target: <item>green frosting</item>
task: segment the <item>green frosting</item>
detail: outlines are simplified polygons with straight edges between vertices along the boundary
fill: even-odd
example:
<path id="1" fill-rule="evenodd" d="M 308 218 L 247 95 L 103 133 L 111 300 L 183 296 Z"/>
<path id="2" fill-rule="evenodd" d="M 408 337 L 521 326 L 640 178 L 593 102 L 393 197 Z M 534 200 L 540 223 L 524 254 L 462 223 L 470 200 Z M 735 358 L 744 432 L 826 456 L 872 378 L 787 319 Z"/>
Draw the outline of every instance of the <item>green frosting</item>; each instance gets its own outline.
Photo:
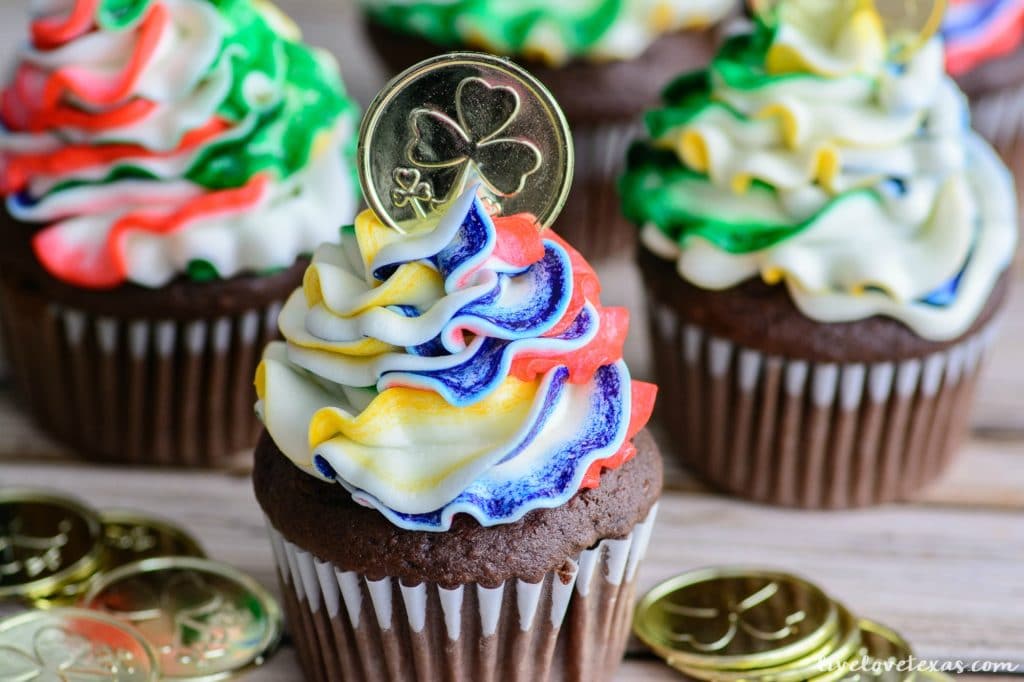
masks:
<path id="1" fill-rule="evenodd" d="M 120 30 L 138 21 L 145 13 L 154 0 L 102 0 L 97 11 L 98 15 L 97 22 L 102 29 L 109 30 Z"/>
<path id="2" fill-rule="evenodd" d="M 651 140 L 635 143 L 628 154 L 627 170 L 620 183 L 623 211 L 628 218 L 638 225 L 652 224 L 673 241 L 678 242 L 691 235 L 701 236 L 722 249 L 734 254 L 747 253 L 770 247 L 805 230 L 829 210 L 830 204 L 806 220 L 795 222 L 781 211 L 776 190 L 767 184 L 755 180 L 739 202 L 733 192 L 713 184 L 707 176 L 684 166 L 675 151 L 658 147 Z M 765 59 L 776 30 L 760 24 L 753 33 L 733 37 L 726 42 L 707 69 L 682 75 L 669 85 L 663 93 L 663 107 L 646 113 L 645 123 L 653 141 L 675 129 L 691 124 L 711 110 L 725 111 L 738 119 L 746 119 L 745 115 L 713 97 L 713 83 L 721 83 L 733 89 L 752 90 L 782 81 L 819 77 L 806 73 L 771 75 L 765 69 Z"/>
<path id="3" fill-rule="evenodd" d="M 640 53 L 660 34 L 686 27 L 704 25 L 718 20 L 733 8 L 734 0 L 717 0 L 694 7 L 691 0 L 667 0 L 659 4 L 638 0 L 575 0 L 568 2 L 545 0 L 449 0 L 442 2 L 423 0 L 361 0 L 369 15 L 378 23 L 394 30 L 419 36 L 446 48 L 477 48 L 500 54 L 536 56 L 539 51 L 549 61 L 559 63 L 573 57 L 628 58 Z M 615 28 L 621 28 L 613 46 L 602 44 Z"/>
<path id="4" fill-rule="evenodd" d="M 512 2 L 497 0 L 457 0 L 449 3 L 426 2 L 370 4 L 368 10 L 376 21 L 394 29 L 419 35 L 440 45 L 453 48 L 466 45 L 466 39 L 460 28 L 460 22 L 471 23 L 475 28 L 482 29 L 479 39 L 489 47 L 503 46 L 506 53 L 521 53 L 532 30 L 542 21 L 556 26 L 569 54 L 580 54 L 597 42 L 609 29 L 624 10 L 628 0 L 595 0 L 579 3 L 539 2 L 535 0 L 519 0 Z"/>
<path id="5" fill-rule="evenodd" d="M 224 20 L 224 36 L 217 59 L 210 67 L 211 72 L 229 61 L 232 75 L 230 90 L 216 112 L 223 118 L 236 124 L 236 129 L 218 138 L 205 148 L 185 174 L 187 179 L 214 190 L 242 187 L 255 175 L 268 172 L 279 178 L 286 178 L 300 170 L 308 163 L 317 136 L 335 126 L 340 117 L 358 118 L 358 107 L 347 95 L 336 66 L 328 55 L 278 33 L 251 0 L 209 0 Z M 124 30 L 142 18 L 154 0 L 103 0 L 98 12 L 100 24 L 115 30 Z M 114 168 L 109 177 L 83 184 L 102 184 L 126 177 L 158 179 L 147 170 L 122 164 Z M 264 78 L 271 96 L 265 100 L 251 101 L 246 98 L 246 82 L 254 78 Z M 352 162 L 355 157 L 356 138 L 352 134 L 341 151 Z M 65 184 L 53 189 L 60 191 L 70 185 Z"/>

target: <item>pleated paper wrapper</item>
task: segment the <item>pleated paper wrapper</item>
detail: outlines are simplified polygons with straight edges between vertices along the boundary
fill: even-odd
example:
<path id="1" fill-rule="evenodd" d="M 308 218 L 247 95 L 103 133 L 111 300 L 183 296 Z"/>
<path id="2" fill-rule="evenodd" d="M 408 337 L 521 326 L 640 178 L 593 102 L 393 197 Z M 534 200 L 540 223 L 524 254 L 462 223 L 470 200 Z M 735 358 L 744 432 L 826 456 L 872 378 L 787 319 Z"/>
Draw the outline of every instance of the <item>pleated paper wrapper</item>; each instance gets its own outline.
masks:
<path id="1" fill-rule="evenodd" d="M 948 466 L 966 437 L 974 394 L 984 354 L 994 336 L 995 322 L 943 351 L 903 361 L 847 364 L 809 361 L 768 354 L 716 336 L 684 319 L 671 307 L 653 300 L 648 309 L 656 374 L 659 378 L 661 418 L 672 434 L 671 449 L 681 454 L 684 464 L 715 487 L 754 501 L 783 506 L 809 508 L 840 508 L 863 507 L 910 498 L 937 478 Z"/>
<path id="2" fill-rule="evenodd" d="M 24 291 L 7 280 L 0 280 L 0 314 L 9 365 L 19 401 L 45 431 L 88 459 L 110 462 L 204 468 L 227 468 L 248 462 L 261 427 L 254 413 L 255 394 L 251 383 L 264 346 L 277 336 L 277 317 L 284 298 L 245 301 L 242 309 L 229 315 L 189 320 L 159 319 L 159 311 L 142 311 L 134 318 L 101 315 L 47 300 L 35 293 Z M 293 283 L 274 296 L 290 294 Z"/>
<path id="3" fill-rule="evenodd" d="M 450 589 L 431 583 L 406 585 L 396 578 L 373 580 L 322 561 L 286 539 L 268 523 L 290 629 L 307 680 L 325 682 L 440 680 L 475 682 L 598 682 L 611 679 L 624 653 L 631 625 L 637 568 L 645 552 L 657 511 L 656 507 L 623 539 L 606 539 L 567 563 L 571 570 L 550 572 L 538 584 L 513 579 L 493 589 L 471 583 Z"/>

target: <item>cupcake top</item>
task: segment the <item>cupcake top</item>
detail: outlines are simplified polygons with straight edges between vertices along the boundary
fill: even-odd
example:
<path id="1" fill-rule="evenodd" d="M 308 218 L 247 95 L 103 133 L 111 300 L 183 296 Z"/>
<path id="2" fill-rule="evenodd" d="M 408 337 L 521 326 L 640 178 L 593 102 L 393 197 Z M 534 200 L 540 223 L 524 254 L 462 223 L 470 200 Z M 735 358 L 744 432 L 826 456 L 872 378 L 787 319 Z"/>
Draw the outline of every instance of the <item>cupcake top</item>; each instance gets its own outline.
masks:
<path id="1" fill-rule="evenodd" d="M 1007 55 L 1017 50 L 1024 41 L 1024 4 L 1018 0 L 951 0 L 944 22 L 942 31 L 946 44 L 948 71 L 956 77 L 968 72 L 987 61 Z"/>
<path id="2" fill-rule="evenodd" d="M 603 469 L 619 467 L 636 453 L 631 441 L 650 417 L 656 388 L 632 381 L 622 358 L 629 313 L 601 305 L 599 279 L 579 254 L 552 232 L 541 231 L 531 215 L 492 218 L 471 187 L 437 217 L 408 235 L 394 231 L 368 210 L 342 233 L 341 243 L 319 247 L 301 290 L 294 293 L 281 312 L 280 327 L 286 341 L 269 346 L 257 375 L 258 411 L 277 446 L 297 467 L 323 480 L 339 482 L 359 503 L 376 509 L 395 525 L 408 530 L 446 531 L 457 514 L 467 514 L 484 527 L 515 522 L 534 509 L 560 507 L 581 489 L 599 487 Z"/>
<path id="3" fill-rule="evenodd" d="M 646 115 L 651 139 L 632 148 L 622 186 L 625 213 L 641 227 L 644 244 L 657 255 L 676 261 L 680 277 L 703 289 L 727 289 L 759 275 L 768 284 L 784 283 L 800 311 L 818 322 L 844 322 L 880 315 L 900 320 L 925 340 L 951 340 L 966 332 L 982 310 L 997 280 L 1010 262 L 1016 244 L 1017 209 L 1012 180 L 992 150 L 970 128 L 966 100 L 945 72 L 942 41 L 933 38 L 905 64 L 891 63 L 882 24 L 870 3 L 848 0 L 835 12 L 832 4 L 784 3 L 776 23 L 730 39 L 707 70 L 683 76 L 665 90 L 663 107 Z"/>
<path id="4" fill-rule="evenodd" d="M 35 226 L 34 248 L 40 262 L 55 278 L 80 287 L 106 289 L 128 283 L 157 288 L 184 274 L 198 281 L 266 273 L 289 267 L 353 218 L 357 196 L 352 160 L 357 109 L 346 96 L 335 61 L 327 54 L 302 44 L 297 27 L 266 2 L 255 0 L 43 0 L 35 2 L 30 44 L 20 50 L 14 74 L 0 101 L 2 178 L 8 213 L 17 221 Z"/>
<path id="5" fill-rule="evenodd" d="M 380 24 L 396 30 L 420 36 L 444 47 L 455 48 L 468 46 L 496 54 L 532 58 L 558 67 L 576 58 L 599 61 L 630 59 L 639 55 L 661 35 L 684 29 L 704 28 L 725 17 L 736 4 L 736 0 L 577 0 L 570 2 L 527 0 L 360 0 L 372 18 Z"/>

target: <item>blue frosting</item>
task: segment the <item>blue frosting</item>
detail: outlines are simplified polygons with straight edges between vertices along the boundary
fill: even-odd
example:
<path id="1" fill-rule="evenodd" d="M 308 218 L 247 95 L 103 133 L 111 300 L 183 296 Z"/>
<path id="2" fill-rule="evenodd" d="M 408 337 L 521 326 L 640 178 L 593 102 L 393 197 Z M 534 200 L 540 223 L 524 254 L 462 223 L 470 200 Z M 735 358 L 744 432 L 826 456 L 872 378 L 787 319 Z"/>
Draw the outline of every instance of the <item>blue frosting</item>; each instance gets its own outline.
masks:
<path id="1" fill-rule="evenodd" d="M 1020 0 L 975 0 L 971 2 L 967 2 L 951 5 L 946 13 L 942 29 L 943 38 L 948 42 L 967 41 L 973 42 L 985 36 L 993 26 L 1005 20 L 1007 16 L 1019 11 Z"/>
<path id="2" fill-rule="evenodd" d="M 597 332 L 599 317 L 593 308 L 584 309 L 566 332 L 556 337 L 543 338 L 565 315 L 572 300 L 573 280 L 571 260 L 565 249 L 554 241 L 544 240 L 545 254 L 541 260 L 526 268 L 511 268 L 490 258 L 497 240 L 496 228 L 479 201 L 474 200 L 452 234 L 451 239 L 438 253 L 425 258 L 442 274 L 448 294 L 464 289 L 466 277 L 479 275 L 480 281 L 491 284 L 457 311 L 446 323 L 440 335 L 423 344 L 405 349 L 410 357 L 438 359 L 428 368 L 398 368 L 382 373 L 378 390 L 397 385 L 411 386 L 435 391 L 455 406 L 469 406 L 485 398 L 499 386 L 508 375 L 515 354 L 529 349 L 551 354 L 570 352 L 588 343 Z M 379 277 L 392 273 L 405 261 L 394 260 L 396 256 L 410 257 L 423 254 L 411 251 L 386 253 L 374 266 Z M 424 312 L 405 306 L 400 312 L 408 317 L 416 317 Z M 475 335 L 473 341 L 465 345 L 465 332 Z"/>
<path id="3" fill-rule="evenodd" d="M 407 262 L 429 263 L 441 274 L 448 297 L 433 307 L 457 301 L 448 317 L 431 322 L 440 330 L 434 338 L 391 355 L 380 375 L 378 390 L 401 386 L 434 391 L 455 407 L 470 406 L 492 394 L 508 378 L 516 356 L 558 357 L 581 349 L 597 337 L 602 319 L 596 301 L 587 301 L 571 323 L 557 335 L 548 336 L 564 318 L 572 302 L 574 282 L 571 258 L 565 248 L 553 240 L 543 240 L 544 257 L 528 267 L 512 266 L 494 255 L 498 231 L 478 199 L 457 202 L 433 232 L 381 248 L 369 271 L 383 279 Z M 321 476 L 345 486 L 359 503 L 375 508 L 401 528 L 444 532 L 457 514 L 469 514 L 485 527 L 516 521 L 531 510 L 563 505 L 578 492 L 584 477 L 594 462 L 614 456 L 626 442 L 632 407 L 631 378 L 623 360 L 599 368 L 586 384 L 573 384 L 566 366 L 555 366 L 544 375 L 530 410 L 517 434 L 488 456 L 493 461 L 482 475 L 441 508 L 429 513 L 403 513 L 390 508 L 370 493 L 346 481 L 322 454 L 314 452 L 314 465 Z M 431 315 L 447 308 L 421 310 L 411 306 L 390 308 L 408 319 Z"/>
<path id="4" fill-rule="evenodd" d="M 599 368 L 594 379 L 589 411 L 581 427 L 564 441 L 551 443 L 545 450 L 542 461 L 532 463 L 528 478 L 516 474 L 518 467 L 517 457 L 540 436 L 542 430 L 564 397 L 567 388 L 568 370 L 561 368 L 554 369 L 546 379 L 544 401 L 532 428 L 522 442 L 484 476 L 475 481 L 454 500 L 441 509 L 425 514 L 403 514 L 390 509 L 364 491 L 353 490 L 353 496 L 358 502 L 377 509 L 396 525 L 410 530 L 443 531 L 449 529 L 456 514 L 466 513 L 486 526 L 515 522 L 531 509 L 558 507 L 567 503 L 578 491 L 585 473 L 594 462 L 613 456 L 625 440 L 630 411 L 630 378 L 624 362 Z"/>

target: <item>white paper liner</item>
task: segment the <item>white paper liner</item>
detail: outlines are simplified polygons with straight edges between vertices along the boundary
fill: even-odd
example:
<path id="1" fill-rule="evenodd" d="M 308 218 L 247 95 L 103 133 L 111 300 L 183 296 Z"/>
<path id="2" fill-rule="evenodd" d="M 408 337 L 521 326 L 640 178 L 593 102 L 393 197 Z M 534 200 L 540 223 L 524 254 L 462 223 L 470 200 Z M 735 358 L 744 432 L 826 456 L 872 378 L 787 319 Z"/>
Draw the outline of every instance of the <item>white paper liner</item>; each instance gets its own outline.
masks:
<path id="1" fill-rule="evenodd" d="M 636 571 L 648 545 L 658 506 L 622 540 L 605 540 L 566 563 L 568 570 L 551 572 L 538 584 L 513 579 L 495 589 L 469 583 L 450 590 L 435 584 L 404 585 L 395 577 L 375 581 L 321 561 L 286 539 L 267 522 L 294 638 L 309 678 L 325 680 L 432 680 L 444 670 L 446 679 L 591 680 L 609 679 L 623 653 L 630 626 Z"/>
<path id="2" fill-rule="evenodd" d="M 943 472 L 966 435 L 973 394 L 983 358 L 995 335 L 995 323 L 948 349 L 919 358 L 895 362 L 861 363 L 818 363 L 766 354 L 711 335 L 696 325 L 683 323 L 673 308 L 653 301 L 650 308 L 658 377 L 662 377 L 661 408 L 674 440 L 673 446 L 690 466 L 715 486 L 754 500 L 784 506 L 835 508 L 866 506 L 911 497 Z"/>
<path id="3" fill-rule="evenodd" d="M 264 345 L 278 336 L 276 321 L 281 302 L 229 316 L 189 321 L 117 318 L 41 302 L 29 294 L 20 302 L 0 301 L 7 333 L 7 348 L 15 383 L 21 398 L 40 425 L 88 457 L 110 461 L 201 467 L 234 465 L 237 455 L 255 444 L 260 426 L 253 409 L 255 397 L 251 382 Z M 22 295 L 11 292 L 8 297 L 14 300 Z"/>

